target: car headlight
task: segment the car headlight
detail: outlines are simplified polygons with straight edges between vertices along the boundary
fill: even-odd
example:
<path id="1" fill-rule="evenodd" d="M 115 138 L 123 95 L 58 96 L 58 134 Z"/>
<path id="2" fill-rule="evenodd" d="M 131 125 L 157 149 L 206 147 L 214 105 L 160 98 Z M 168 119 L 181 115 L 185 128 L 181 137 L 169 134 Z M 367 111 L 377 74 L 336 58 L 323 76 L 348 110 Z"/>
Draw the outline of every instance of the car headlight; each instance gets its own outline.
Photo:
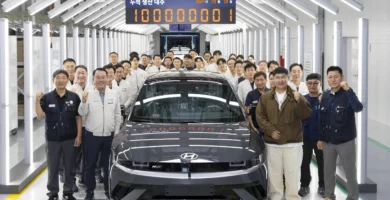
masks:
<path id="1" fill-rule="evenodd" d="M 138 162 L 126 160 L 117 160 L 117 164 L 118 164 L 127 168 L 134 169 L 150 168 L 148 167 L 150 166 L 149 162 Z"/>

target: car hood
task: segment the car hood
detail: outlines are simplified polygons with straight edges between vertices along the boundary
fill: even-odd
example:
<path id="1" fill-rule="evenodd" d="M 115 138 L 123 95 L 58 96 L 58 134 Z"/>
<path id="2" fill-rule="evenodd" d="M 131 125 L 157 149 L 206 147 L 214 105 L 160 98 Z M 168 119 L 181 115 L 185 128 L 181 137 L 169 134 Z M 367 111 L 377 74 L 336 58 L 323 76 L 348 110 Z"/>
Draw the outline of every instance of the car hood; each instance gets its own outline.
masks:
<path id="1" fill-rule="evenodd" d="M 231 162 L 249 160 L 260 157 L 258 156 L 263 153 L 265 147 L 264 142 L 257 134 L 251 133 L 245 123 L 225 124 L 195 123 L 197 124 L 164 124 L 142 123 L 134 123 L 128 122 L 119 135 L 113 141 L 113 149 L 118 159 L 140 162 L 180 162 L 180 156 L 186 153 L 197 154 L 198 158 L 191 162 Z"/>

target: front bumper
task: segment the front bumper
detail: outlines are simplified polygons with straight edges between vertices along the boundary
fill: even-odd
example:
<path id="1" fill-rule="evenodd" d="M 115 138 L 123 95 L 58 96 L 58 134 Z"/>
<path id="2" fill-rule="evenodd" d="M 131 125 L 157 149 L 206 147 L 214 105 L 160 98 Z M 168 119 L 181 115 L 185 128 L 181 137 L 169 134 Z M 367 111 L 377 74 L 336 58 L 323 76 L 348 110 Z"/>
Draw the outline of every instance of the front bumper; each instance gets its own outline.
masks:
<path id="1" fill-rule="evenodd" d="M 110 177 L 110 186 L 111 196 L 115 199 L 122 199 L 134 190 L 137 189 L 143 189 L 144 191 L 142 195 L 140 195 L 140 199 L 152 199 L 158 197 L 164 197 L 169 199 L 168 196 L 176 196 L 171 190 L 167 197 L 167 187 L 173 188 L 177 186 L 185 186 L 189 187 L 204 186 L 205 190 L 212 191 L 211 196 L 215 197 L 219 196 L 223 197 L 234 195 L 238 197 L 240 196 L 233 190 L 238 189 L 246 189 L 250 194 L 254 195 L 258 199 L 266 197 L 267 187 L 267 171 L 265 165 L 257 165 L 249 169 L 233 171 L 209 173 L 191 173 L 191 178 L 189 178 L 187 173 L 176 173 L 158 172 L 135 170 L 127 168 L 118 164 L 114 164 L 112 167 Z M 190 194 L 196 196 L 204 196 L 201 191 L 199 194 Z"/>

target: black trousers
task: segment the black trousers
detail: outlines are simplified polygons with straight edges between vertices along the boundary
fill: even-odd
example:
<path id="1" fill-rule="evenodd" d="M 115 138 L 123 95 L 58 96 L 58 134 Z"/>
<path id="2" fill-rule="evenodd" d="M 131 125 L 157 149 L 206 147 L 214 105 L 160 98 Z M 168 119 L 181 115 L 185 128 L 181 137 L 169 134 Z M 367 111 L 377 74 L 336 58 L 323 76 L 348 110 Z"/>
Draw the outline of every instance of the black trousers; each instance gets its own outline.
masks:
<path id="1" fill-rule="evenodd" d="M 301 168 L 301 187 L 309 187 L 311 180 L 310 165 L 312 157 L 313 151 L 314 150 L 316 157 L 318 168 L 318 173 L 319 181 L 318 183 L 320 187 L 324 187 L 324 167 L 323 152 L 317 148 L 317 141 L 310 140 L 309 138 L 305 137 L 304 136 L 303 143 L 303 158 Z"/>
<path id="2" fill-rule="evenodd" d="M 102 165 L 104 174 L 103 178 L 104 182 L 104 187 L 105 191 L 109 190 L 108 184 L 109 160 L 111 149 L 113 137 L 113 133 L 109 136 L 95 136 L 90 132 L 86 130 L 85 139 L 85 149 L 86 165 L 85 174 L 86 180 L 85 178 L 86 190 L 88 192 L 93 192 L 96 187 L 95 171 L 98 158 L 100 152 L 100 161 Z"/>
<path id="3" fill-rule="evenodd" d="M 72 188 L 74 175 L 73 174 L 74 152 L 75 148 L 74 147 L 74 140 L 58 141 L 46 141 L 46 153 L 48 169 L 48 179 L 47 188 L 49 191 L 48 196 L 58 194 L 59 190 L 59 185 L 58 176 L 59 170 L 60 160 L 63 160 L 64 172 L 64 177 L 63 194 L 73 194 Z M 62 159 L 61 157 L 62 154 Z"/>

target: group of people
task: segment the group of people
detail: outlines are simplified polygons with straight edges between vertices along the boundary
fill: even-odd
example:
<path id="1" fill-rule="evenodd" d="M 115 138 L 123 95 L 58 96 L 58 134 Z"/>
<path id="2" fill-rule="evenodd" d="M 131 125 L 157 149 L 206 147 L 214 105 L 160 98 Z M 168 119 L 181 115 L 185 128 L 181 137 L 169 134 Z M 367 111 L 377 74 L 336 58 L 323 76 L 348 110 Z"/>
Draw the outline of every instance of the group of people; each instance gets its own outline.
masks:
<path id="1" fill-rule="evenodd" d="M 318 167 L 319 187 L 317 192 L 325 199 L 334 199 L 336 164 L 336 160 L 339 155 L 346 172 L 348 199 L 357 200 L 359 196 L 356 174 L 355 146 L 356 130 L 354 113 L 364 109 L 354 92 L 344 80 L 341 68 L 336 66 L 329 67 L 326 73 L 330 89 L 322 92 L 322 76 L 313 72 L 306 77 L 306 81 L 302 81 L 303 69 L 302 64 L 293 64 L 288 68 L 280 67 L 277 61 L 261 61 L 256 64 L 252 55 L 246 61 L 242 55 L 231 54 L 227 59 L 222 58 L 222 51 L 206 52 L 200 57 L 195 50 L 191 50 L 182 59 L 175 56 L 173 51 L 168 51 L 165 57 L 158 55 L 151 56 L 144 54 L 139 57 L 138 52 L 131 52 L 129 60 L 119 61 L 116 51 L 109 54 L 110 64 L 92 71 L 93 84 L 88 84 L 88 68 L 83 65 L 76 65 L 76 61 L 70 58 L 63 61 L 63 68 L 54 72 L 52 77 L 55 89 L 45 94 L 38 92 L 36 96 L 36 111 L 38 119 L 45 119 L 47 152 L 49 200 L 58 199 L 59 181 L 64 182 L 63 199 L 74 199 L 73 194 L 81 185 L 86 191 L 85 200 L 93 200 L 96 182 L 103 183 L 106 196 L 109 200 L 108 176 L 109 172 L 109 159 L 112 140 L 119 132 L 128 114 L 129 107 L 135 102 L 137 94 L 148 77 L 160 72 L 195 71 L 202 71 L 220 73 L 228 82 L 236 93 L 246 110 L 251 131 L 262 136 L 266 144 L 266 161 L 269 178 L 269 197 L 274 200 L 283 199 L 284 195 L 287 200 L 300 199 L 310 193 L 311 174 L 310 169 L 311 158 L 314 150 Z M 76 184 L 76 176 L 80 181 Z"/>

